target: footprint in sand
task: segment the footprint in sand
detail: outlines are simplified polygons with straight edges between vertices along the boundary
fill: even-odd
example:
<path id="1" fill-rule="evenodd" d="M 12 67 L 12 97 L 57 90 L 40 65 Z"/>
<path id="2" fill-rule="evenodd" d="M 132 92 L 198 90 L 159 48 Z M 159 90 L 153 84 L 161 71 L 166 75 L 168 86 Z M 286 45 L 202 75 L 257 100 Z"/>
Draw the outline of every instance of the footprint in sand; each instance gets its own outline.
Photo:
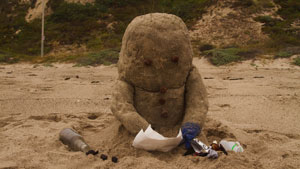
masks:
<path id="1" fill-rule="evenodd" d="M 97 119 L 100 115 L 100 113 L 88 113 L 87 117 L 88 119 L 93 120 Z"/>
<path id="2" fill-rule="evenodd" d="M 29 119 L 38 120 L 50 121 L 51 123 L 51 121 L 58 122 L 62 120 L 61 117 L 55 114 L 56 115 L 52 115 L 40 116 L 30 116 Z"/>

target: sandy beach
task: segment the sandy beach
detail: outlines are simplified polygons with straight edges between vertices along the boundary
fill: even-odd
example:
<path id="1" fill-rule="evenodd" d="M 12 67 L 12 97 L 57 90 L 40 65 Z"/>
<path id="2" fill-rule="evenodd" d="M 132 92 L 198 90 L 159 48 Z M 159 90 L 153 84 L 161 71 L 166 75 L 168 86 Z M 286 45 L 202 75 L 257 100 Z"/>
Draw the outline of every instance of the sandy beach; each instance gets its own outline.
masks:
<path id="1" fill-rule="evenodd" d="M 227 66 L 214 67 L 207 60 L 195 58 L 193 63 L 199 70 L 208 91 L 209 107 L 208 117 L 204 131 L 210 143 L 214 140 L 220 141 L 222 139 L 239 141 L 246 151 L 242 153 L 229 152 L 228 156 L 220 153 L 219 158 L 215 160 L 196 156 L 183 156 L 185 149 L 181 146 L 167 153 L 157 152 L 150 152 L 136 149 L 131 146 L 134 136 L 129 134 L 114 117 L 110 111 L 111 95 L 114 83 L 118 75 L 116 65 L 91 67 L 73 67 L 73 64 L 53 64 L 54 66 L 33 65 L 24 63 L 9 65 L 0 65 L 0 169 L 9 168 L 92 168 L 106 169 L 111 168 L 122 169 L 127 168 L 150 169 L 163 168 L 170 169 L 219 168 L 300 168 L 300 68 L 291 64 L 289 59 L 247 61 Z M 92 148 L 99 150 L 99 154 L 95 156 L 88 156 L 80 152 L 72 152 L 58 140 L 58 135 L 61 129 L 71 127 L 78 131 Z M 104 161 L 100 158 L 101 153 L 108 155 L 108 160 Z M 112 155 L 118 157 L 119 161 L 115 164 L 111 160 Z"/>

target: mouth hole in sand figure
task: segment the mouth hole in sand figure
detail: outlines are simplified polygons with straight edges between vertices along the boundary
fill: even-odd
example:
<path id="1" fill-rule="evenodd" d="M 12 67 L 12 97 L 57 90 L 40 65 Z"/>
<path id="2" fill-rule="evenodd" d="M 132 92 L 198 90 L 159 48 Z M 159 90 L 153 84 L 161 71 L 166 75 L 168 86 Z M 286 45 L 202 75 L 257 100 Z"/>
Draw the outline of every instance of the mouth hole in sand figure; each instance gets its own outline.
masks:
<path id="1" fill-rule="evenodd" d="M 161 116 L 163 118 L 168 118 L 168 112 L 166 111 L 162 111 Z"/>
<path id="2" fill-rule="evenodd" d="M 88 114 L 87 118 L 91 120 L 94 120 L 98 118 L 100 116 L 94 113 L 89 113 L 91 114 Z"/>

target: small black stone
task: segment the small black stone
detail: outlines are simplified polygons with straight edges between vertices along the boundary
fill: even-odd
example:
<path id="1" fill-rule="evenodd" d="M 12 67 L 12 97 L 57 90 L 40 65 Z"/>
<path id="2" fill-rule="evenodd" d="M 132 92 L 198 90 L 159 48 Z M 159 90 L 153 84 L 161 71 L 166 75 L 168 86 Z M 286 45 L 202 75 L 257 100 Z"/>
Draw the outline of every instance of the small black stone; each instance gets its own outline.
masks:
<path id="1" fill-rule="evenodd" d="M 97 155 L 98 153 L 98 151 L 90 150 L 87 152 L 86 151 L 86 155 L 92 154 L 93 155 Z"/>
<path id="2" fill-rule="evenodd" d="M 114 156 L 112 158 L 112 162 L 117 163 L 118 162 L 118 158 Z"/>
<path id="3" fill-rule="evenodd" d="M 107 160 L 108 156 L 107 158 L 107 155 L 103 154 L 101 154 L 100 158 L 103 160 Z"/>

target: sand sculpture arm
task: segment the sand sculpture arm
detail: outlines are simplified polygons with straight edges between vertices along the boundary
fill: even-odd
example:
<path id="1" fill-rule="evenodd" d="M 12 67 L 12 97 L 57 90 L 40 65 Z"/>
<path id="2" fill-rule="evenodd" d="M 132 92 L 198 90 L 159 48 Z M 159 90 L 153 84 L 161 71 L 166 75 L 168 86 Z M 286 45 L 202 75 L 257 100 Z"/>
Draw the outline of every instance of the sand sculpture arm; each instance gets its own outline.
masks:
<path id="1" fill-rule="evenodd" d="M 190 122 L 199 124 L 201 128 L 203 128 L 207 113 L 208 109 L 208 106 L 207 93 L 200 74 L 199 73 L 197 69 L 198 68 L 193 67 L 192 71 L 190 73 L 186 83 L 185 103 L 186 105 L 185 114 L 182 125 L 186 122 Z"/>
<path id="2" fill-rule="evenodd" d="M 134 88 L 129 84 L 123 81 L 119 80 L 118 80 L 115 87 L 115 92 L 113 96 L 113 102 L 111 108 L 112 112 L 115 116 L 124 126 L 129 132 L 133 134 L 137 134 L 141 129 L 145 130 L 148 126 L 149 124 L 143 117 L 138 114 L 134 106 L 133 98 L 134 92 Z"/>

